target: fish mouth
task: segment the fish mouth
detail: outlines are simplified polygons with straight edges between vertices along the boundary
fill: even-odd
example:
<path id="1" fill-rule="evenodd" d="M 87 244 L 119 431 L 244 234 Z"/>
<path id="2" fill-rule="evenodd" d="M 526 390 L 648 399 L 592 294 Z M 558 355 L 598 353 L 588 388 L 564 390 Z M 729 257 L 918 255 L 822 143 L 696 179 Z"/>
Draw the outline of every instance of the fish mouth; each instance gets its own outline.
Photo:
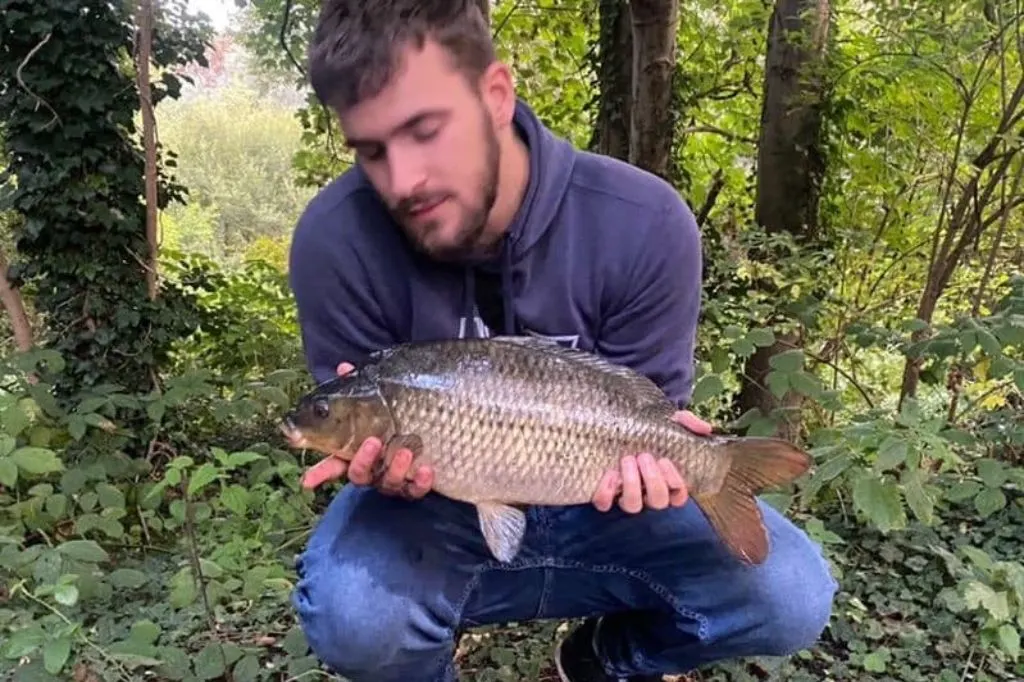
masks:
<path id="1" fill-rule="evenodd" d="M 286 417 L 279 422 L 279 429 L 289 444 L 292 448 L 301 449 L 308 448 L 309 444 L 307 439 L 295 424 L 291 417 Z"/>

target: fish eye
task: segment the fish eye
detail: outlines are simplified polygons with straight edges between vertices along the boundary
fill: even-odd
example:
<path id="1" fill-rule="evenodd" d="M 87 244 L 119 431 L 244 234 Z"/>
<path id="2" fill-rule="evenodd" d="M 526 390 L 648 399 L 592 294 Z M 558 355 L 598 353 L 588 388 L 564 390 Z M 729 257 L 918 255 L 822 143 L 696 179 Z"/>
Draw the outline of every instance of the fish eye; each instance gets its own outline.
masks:
<path id="1" fill-rule="evenodd" d="M 327 401 L 323 400 L 319 400 L 314 403 L 314 414 L 319 418 L 324 419 L 328 417 L 329 413 L 329 407 Z"/>

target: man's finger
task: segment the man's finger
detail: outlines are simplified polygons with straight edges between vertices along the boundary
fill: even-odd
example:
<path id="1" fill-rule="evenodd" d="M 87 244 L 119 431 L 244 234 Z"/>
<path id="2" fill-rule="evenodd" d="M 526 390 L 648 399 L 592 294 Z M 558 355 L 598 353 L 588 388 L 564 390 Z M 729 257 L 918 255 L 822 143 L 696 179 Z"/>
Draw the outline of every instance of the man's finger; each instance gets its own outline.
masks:
<path id="1" fill-rule="evenodd" d="M 374 464 L 381 452 L 381 440 L 374 438 L 367 438 L 358 449 L 349 466 L 349 477 L 352 482 L 361 485 L 370 485 L 373 479 Z"/>
<path id="2" fill-rule="evenodd" d="M 302 479 L 301 484 L 304 489 L 311 490 L 321 485 L 326 482 L 339 479 L 344 475 L 347 467 L 347 463 L 339 457 L 327 457 L 308 469 Z"/>
<path id="3" fill-rule="evenodd" d="M 354 365 L 346 362 L 341 362 L 336 369 L 337 374 L 340 376 L 347 374 L 355 369 Z"/>
<path id="4" fill-rule="evenodd" d="M 379 486 L 392 491 L 400 491 L 405 483 L 407 476 L 413 457 L 413 453 L 407 448 L 399 448 L 394 454 Z"/>
<path id="5" fill-rule="evenodd" d="M 675 413 L 673 417 L 677 422 L 689 430 L 699 435 L 710 435 L 713 430 L 711 424 L 701 419 L 688 410 L 680 410 Z"/>
<path id="6" fill-rule="evenodd" d="M 405 486 L 405 496 L 411 499 L 418 499 L 424 497 L 431 488 L 433 483 L 433 472 L 432 468 L 426 465 L 420 465 L 416 470 L 412 478 Z"/>
<path id="7" fill-rule="evenodd" d="M 639 513 L 643 507 L 643 494 L 641 485 L 639 469 L 635 457 L 627 456 L 622 459 L 621 467 L 622 483 L 622 494 L 619 500 L 619 507 L 628 513 Z"/>
<path id="8" fill-rule="evenodd" d="M 606 512 L 610 510 L 615 500 L 615 498 L 621 486 L 621 477 L 619 473 L 616 469 L 609 469 L 602 477 L 592 498 L 592 503 L 599 511 Z"/>
<path id="9" fill-rule="evenodd" d="M 688 501 L 688 489 L 681 475 L 672 461 L 666 458 L 658 459 L 658 465 L 662 472 L 665 481 L 669 489 L 669 504 L 674 507 L 681 507 Z"/>
<path id="10" fill-rule="evenodd" d="M 665 509 L 669 503 L 669 489 L 661 469 L 653 457 L 647 453 L 642 453 L 637 460 L 643 483 L 643 487 L 646 494 L 645 499 L 646 506 L 655 509 Z"/>

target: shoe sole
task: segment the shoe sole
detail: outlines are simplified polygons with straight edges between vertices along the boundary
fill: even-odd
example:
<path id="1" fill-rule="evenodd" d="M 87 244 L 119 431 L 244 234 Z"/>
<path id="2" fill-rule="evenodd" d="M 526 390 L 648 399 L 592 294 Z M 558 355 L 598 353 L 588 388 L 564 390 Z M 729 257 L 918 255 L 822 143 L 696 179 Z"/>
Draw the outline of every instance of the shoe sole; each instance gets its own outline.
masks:
<path id="1" fill-rule="evenodd" d="M 564 671 L 561 660 L 561 653 L 565 638 L 562 638 L 555 647 L 554 656 L 554 660 L 556 671 L 559 677 L 560 682 L 573 682 Z"/>

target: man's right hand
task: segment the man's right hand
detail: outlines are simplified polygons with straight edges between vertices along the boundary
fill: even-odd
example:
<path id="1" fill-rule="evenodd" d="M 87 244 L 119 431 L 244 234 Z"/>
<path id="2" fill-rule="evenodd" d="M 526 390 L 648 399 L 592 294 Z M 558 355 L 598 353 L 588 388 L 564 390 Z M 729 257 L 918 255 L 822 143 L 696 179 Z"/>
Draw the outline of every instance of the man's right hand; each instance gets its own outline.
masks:
<path id="1" fill-rule="evenodd" d="M 361 444 L 351 461 L 347 462 L 337 455 L 329 455 L 306 471 L 301 484 L 305 489 L 313 489 L 327 482 L 339 479 L 347 472 L 349 480 L 360 485 L 372 485 L 385 494 L 401 496 L 408 499 L 419 499 L 426 495 L 433 483 L 433 470 L 424 464 L 413 470 L 411 465 L 414 454 L 407 448 L 401 448 L 396 451 L 388 468 L 374 476 L 378 461 L 383 455 L 383 445 L 378 438 L 369 438 Z M 347 374 L 355 368 L 350 363 L 341 363 L 336 370 L 339 375 Z"/>

